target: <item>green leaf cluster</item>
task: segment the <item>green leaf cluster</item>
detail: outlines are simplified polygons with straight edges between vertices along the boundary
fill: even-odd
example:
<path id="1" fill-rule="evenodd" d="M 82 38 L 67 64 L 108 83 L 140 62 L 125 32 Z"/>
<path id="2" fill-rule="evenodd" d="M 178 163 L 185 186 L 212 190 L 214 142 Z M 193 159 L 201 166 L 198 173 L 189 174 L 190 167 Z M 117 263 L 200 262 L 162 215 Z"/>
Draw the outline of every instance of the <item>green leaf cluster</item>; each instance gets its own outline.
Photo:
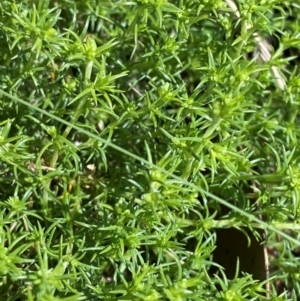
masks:
<path id="1" fill-rule="evenodd" d="M 300 245 L 298 234 L 300 216 L 300 153 L 298 140 L 300 136 L 298 112 L 300 107 L 299 38 L 300 6 L 294 1 L 238 0 L 236 4 L 239 15 L 224 0 L 156 0 L 54 1 L 50 0 L 18 1 L 9 0 L 0 2 L 0 300 L 58 301 L 97 300 L 111 301 L 128 300 L 210 301 L 267 300 L 265 283 L 271 283 L 270 300 L 298 300 L 300 294 L 299 275 L 300 261 L 292 255 L 291 249 Z M 248 228 L 258 235 L 258 229 L 265 229 L 269 248 L 276 255 L 271 262 L 271 280 L 260 282 L 249 274 L 237 274 L 233 279 L 228 279 L 226 272 L 214 262 L 213 253 L 216 246 L 216 228 Z M 260 61 L 258 35 L 270 45 L 270 60 Z M 283 90 L 278 81 L 279 77 L 286 83 Z M 211 268 L 217 266 L 218 272 L 212 275 Z M 275 286 L 279 279 L 284 291 Z"/>

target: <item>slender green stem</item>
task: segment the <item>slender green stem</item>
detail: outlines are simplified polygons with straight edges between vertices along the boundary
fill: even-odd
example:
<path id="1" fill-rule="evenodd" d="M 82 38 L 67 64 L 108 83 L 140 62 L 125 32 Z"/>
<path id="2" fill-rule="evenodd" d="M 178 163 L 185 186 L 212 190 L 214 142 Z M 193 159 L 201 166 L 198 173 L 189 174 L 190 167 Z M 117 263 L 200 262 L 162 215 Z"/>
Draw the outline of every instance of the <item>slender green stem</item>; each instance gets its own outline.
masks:
<path id="1" fill-rule="evenodd" d="M 80 127 L 62 119 L 62 118 L 56 116 L 49 112 L 43 110 L 38 107 L 35 107 L 31 104 L 23 100 L 0 89 L 0 94 L 1 94 L 17 102 L 29 107 L 50 117 L 74 129 L 75 129 L 79 132 L 83 133 L 89 137 L 94 139 L 105 144 L 115 150 L 144 164 L 152 169 L 159 171 L 164 174 L 171 178 L 204 195 L 208 198 L 210 198 L 240 214 L 248 218 L 249 222 L 255 222 L 262 225 L 263 228 L 267 230 L 273 231 L 298 246 L 300 246 L 300 241 L 299 241 L 282 231 L 252 215 L 239 208 L 234 205 L 211 193 L 206 191 L 200 187 L 181 178 L 166 170 L 166 169 L 154 164 L 143 158 L 134 154 L 131 152 L 117 145 L 110 141 L 108 142 L 104 139 Z"/>

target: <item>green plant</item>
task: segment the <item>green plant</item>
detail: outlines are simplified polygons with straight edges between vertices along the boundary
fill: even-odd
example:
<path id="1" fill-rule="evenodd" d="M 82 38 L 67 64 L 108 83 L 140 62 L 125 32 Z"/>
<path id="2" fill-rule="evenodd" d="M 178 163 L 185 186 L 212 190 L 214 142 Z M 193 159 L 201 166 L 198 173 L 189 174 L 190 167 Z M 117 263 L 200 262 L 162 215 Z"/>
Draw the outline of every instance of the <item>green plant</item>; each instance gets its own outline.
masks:
<path id="1" fill-rule="evenodd" d="M 238 1 L 236 10 L 230 1 L 167 0 L 101 1 L 2 1 L 0 5 L 0 40 L 2 53 L 0 60 L 1 129 L 0 146 L 0 208 L 0 300 L 60 300 L 64 301 L 89 300 L 228 300 L 267 300 L 265 281 L 259 281 L 250 275 L 237 273 L 231 280 L 220 267 L 213 275 L 216 229 L 231 227 L 250 230 L 258 236 L 262 228 L 266 230 L 269 244 L 276 256 L 271 262 L 271 275 L 282 280 L 283 292 L 271 281 L 270 300 L 298 299 L 300 295 L 299 276 L 299 261 L 290 251 L 298 245 L 299 213 L 299 103 L 298 38 L 299 6 L 292 1 Z"/>

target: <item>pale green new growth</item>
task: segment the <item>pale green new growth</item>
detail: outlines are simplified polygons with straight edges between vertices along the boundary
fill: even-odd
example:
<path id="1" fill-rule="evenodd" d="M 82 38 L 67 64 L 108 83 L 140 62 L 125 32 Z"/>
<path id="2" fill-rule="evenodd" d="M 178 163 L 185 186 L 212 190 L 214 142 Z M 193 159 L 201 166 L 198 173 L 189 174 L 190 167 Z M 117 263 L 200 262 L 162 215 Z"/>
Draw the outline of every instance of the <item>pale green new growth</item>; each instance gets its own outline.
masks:
<path id="1" fill-rule="evenodd" d="M 1 104 L 0 135 L 0 300 L 77 301 L 159 300 L 180 301 L 298 300 L 300 295 L 299 274 L 300 262 L 290 251 L 299 245 L 300 183 L 299 120 L 298 116 L 300 84 L 298 67 L 300 6 L 294 1 L 233 1 L 165 0 L 73 1 L 20 1 L 1 1 L 0 6 L 0 100 Z M 258 282 L 251 274 L 238 274 L 232 280 L 214 260 L 213 253 L 216 246 L 216 229 L 228 228 L 251 229 L 257 236 L 265 228 L 270 260 L 270 281 Z M 265 286 L 267 282 L 271 285 L 267 295 Z"/>

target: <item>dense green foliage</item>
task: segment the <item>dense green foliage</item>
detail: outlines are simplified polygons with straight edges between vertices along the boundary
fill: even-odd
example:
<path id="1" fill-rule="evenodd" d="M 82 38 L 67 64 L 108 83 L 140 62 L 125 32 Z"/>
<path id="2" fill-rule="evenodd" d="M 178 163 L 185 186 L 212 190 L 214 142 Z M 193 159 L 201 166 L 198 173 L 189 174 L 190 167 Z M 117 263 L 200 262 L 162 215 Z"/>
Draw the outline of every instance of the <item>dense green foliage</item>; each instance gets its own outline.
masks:
<path id="1" fill-rule="evenodd" d="M 0 173 L 0 300 L 76 301 L 81 300 L 149 300 L 192 301 L 227 300 L 265 300 L 264 284 L 245 274 L 229 280 L 221 270 L 215 275 L 210 274 L 216 238 L 215 228 L 232 227 L 266 228 L 269 244 L 276 255 L 271 263 L 271 276 L 280 279 L 284 292 L 271 282 L 271 300 L 297 299 L 300 294 L 300 262 L 289 251 L 300 244 L 295 230 L 299 229 L 300 195 L 299 105 L 300 79 L 298 67 L 300 6 L 294 1 L 236 0 L 240 16 L 224 1 L 178 0 L 87 1 L 83 0 L 4 1 L 0 2 L 0 90 L 1 100 Z M 258 34 L 272 45 L 271 58 L 267 63 L 259 60 Z M 287 84 L 283 88 L 274 74 L 274 66 Z M 226 205 L 230 211 L 223 216 L 220 209 Z"/>

